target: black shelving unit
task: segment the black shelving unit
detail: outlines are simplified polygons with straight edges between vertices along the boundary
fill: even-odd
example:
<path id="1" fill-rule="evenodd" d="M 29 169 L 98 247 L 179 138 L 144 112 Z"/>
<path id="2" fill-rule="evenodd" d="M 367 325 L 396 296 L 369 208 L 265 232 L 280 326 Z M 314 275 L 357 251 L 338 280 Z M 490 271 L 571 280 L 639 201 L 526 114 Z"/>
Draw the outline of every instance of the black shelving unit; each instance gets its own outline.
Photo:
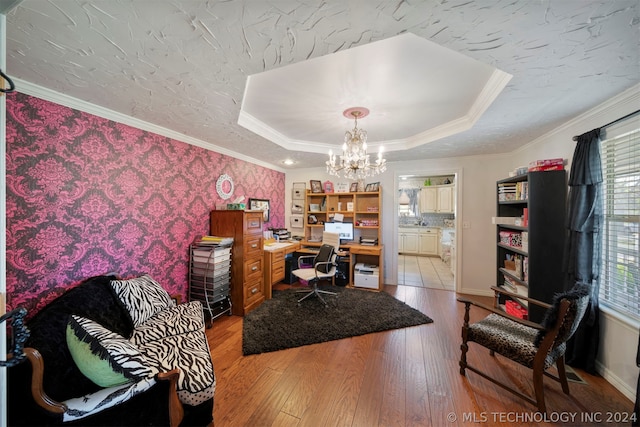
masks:
<path id="1" fill-rule="evenodd" d="M 221 245 L 199 245 L 195 244 L 190 246 L 189 291 L 189 301 L 196 300 L 202 302 L 207 328 L 210 328 L 214 319 L 226 313 L 231 316 L 232 305 L 230 296 L 231 270 L 231 255 L 232 243 Z"/>
<path id="2" fill-rule="evenodd" d="M 528 211 L 528 224 L 496 224 L 497 246 L 497 285 L 513 292 L 514 285 L 519 292 L 526 296 L 550 303 L 555 293 L 563 291 L 563 258 L 565 234 L 565 215 L 567 192 L 566 171 L 551 171 L 533 172 L 497 181 L 497 190 L 504 184 L 525 183 L 526 192 L 521 198 L 514 200 L 501 200 L 498 191 L 496 217 L 523 217 L 525 207 Z M 527 260 L 528 277 L 518 274 L 514 270 L 505 268 L 504 262 L 508 255 Z M 522 236 L 522 232 L 528 234 L 528 244 L 526 248 L 514 246 L 501 241 L 501 232 L 511 232 Z M 545 310 L 532 306 L 528 311 L 528 318 L 535 322 L 541 321 Z M 526 301 L 518 300 L 522 306 L 526 308 Z M 511 282 L 511 287 L 505 281 Z"/>

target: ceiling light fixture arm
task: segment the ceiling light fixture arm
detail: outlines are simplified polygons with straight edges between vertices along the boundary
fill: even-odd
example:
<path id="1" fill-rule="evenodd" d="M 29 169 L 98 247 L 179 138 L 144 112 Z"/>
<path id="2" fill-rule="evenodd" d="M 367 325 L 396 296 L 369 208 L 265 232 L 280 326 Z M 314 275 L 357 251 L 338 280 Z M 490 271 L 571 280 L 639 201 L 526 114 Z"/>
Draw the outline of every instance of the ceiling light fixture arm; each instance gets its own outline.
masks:
<path id="1" fill-rule="evenodd" d="M 354 119 L 354 128 L 350 131 L 346 131 L 339 162 L 337 156 L 330 150 L 329 155 L 329 159 L 326 163 L 328 173 L 332 175 L 339 176 L 342 174 L 345 178 L 352 179 L 361 179 L 381 173 L 386 170 L 386 160 L 382 158 L 382 146 L 375 163 L 371 163 L 370 158 L 367 152 L 367 131 L 357 128 L 357 118 L 367 116 L 370 110 L 362 107 L 355 107 L 346 110 L 342 113 L 345 117 L 352 116 Z"/>

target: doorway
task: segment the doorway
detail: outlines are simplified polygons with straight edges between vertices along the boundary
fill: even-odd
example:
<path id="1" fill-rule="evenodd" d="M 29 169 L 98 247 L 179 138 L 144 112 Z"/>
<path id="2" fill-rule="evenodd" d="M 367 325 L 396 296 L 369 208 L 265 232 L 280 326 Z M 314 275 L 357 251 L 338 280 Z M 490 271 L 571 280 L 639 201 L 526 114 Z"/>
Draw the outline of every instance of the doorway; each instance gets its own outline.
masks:
<path id="1" fill-rule="evenodd" d="M 458 199 L 457 195 L 460 176 L 460 171 L 453 170 L 449 171 L 424 171 L 396 175 L 397 203 L 395 207 L 398 225 L 396 230 L 397 248 L 396 256 L 397 274 L 397 283 L 401 285 L 425 287 L 455 291 L 458 264 L 455 233 L 457 226 Z"/>

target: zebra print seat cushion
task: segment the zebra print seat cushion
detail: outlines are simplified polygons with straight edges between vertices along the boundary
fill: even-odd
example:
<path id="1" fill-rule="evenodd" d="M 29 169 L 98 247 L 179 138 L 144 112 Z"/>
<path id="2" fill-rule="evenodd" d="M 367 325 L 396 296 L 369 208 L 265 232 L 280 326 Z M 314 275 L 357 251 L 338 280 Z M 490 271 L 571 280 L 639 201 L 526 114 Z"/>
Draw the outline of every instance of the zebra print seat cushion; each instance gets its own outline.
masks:
<path id="1" fill-rule="evenodd" d="M 149 275 L 146 274 L 140 277 L 126 280 L 114 280 L 110 282 L 112 287 L 123 304 L 127 309 L 135 327 L 142 325 L 148 319 L 160 311 L 175 304 L 167 292 L 163 289 L 159 283 L 152 279 Z"/>
<path id="2" fill-rule="evenodd" d="M 72 357 L 78 368 L 84 375 L 96 384 L 102 387 L 110 387 L 146 378 L 150 378 L 157 374 L 158 370 L 151 365 L 134 344 L 123 337 L 105 328 L 93 320 L 75 315 L 70 315 L 67 325 L 66 336 L 67 345 Z"/>
<path id="3" fill-rule="evenodd" d="M 163 310 L 157 313 L 141 325 L 135 328 L 129 340 L 137 346 L 140 346 L 155 341 L 161 340 L 169 336 L 182 335 L 191 332 L 198 331 L 203 332 L 205 327 L 202 304 L 198 301 L 192 301 L 190 302 L 176 305 Z"/>
<path id="4" fill-rule="evenodd" d="M 534 343 L 538 330 L 518 323 L 497 314 L 490 314 L 484 319 L 474 324 L 470 325 L 468 332 L 468 340 L 479 344 L 527 367 L 532 368 L 534 359 L 538 348 Z M 564 354 L 566 346 L 564 343 L 550 350 L 545 359 L 545 369 L 554 364 L 558 357 Z"/>
<path id="5" fill-rule="evenodd" d="M 180 368 L 180 374 L 177 386 L 178 396 L 183 403 L 194 406 L 213 398 L 216 384 L 216 380 L 210 350 L 205 332 L 205 327 L 202 306 L 197 300 L 165 309 L 149 319 L 142 325 L 135 329 L 130 340 L 138 346 L 140 350 L 151 364 L 164 371 L 176 368 Z"/>

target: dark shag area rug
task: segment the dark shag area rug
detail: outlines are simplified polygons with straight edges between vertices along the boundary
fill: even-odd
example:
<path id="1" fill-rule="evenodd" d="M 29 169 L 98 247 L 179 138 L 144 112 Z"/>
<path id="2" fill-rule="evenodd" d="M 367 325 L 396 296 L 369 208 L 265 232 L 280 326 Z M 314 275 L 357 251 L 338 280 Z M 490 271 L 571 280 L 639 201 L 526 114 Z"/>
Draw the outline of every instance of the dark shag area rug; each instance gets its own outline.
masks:
<path id="1" fill-rule="evenodd" d="M 274 351 L 382 331 L 419 325 L 434 322 L 428 316 L 384 292 L 376 292 L 332 286 L 319 287 L 339 294 L 337 296 L 323 295 L 329 306 L 325 307 L 317 297 L 311 296 L 298 304 L 297 300 L 305 295 L 292 289 L 278 291 L 274 290 L 272 299 L 267 300 L 243 318 L 243 354 L 248 355 Z"/>

